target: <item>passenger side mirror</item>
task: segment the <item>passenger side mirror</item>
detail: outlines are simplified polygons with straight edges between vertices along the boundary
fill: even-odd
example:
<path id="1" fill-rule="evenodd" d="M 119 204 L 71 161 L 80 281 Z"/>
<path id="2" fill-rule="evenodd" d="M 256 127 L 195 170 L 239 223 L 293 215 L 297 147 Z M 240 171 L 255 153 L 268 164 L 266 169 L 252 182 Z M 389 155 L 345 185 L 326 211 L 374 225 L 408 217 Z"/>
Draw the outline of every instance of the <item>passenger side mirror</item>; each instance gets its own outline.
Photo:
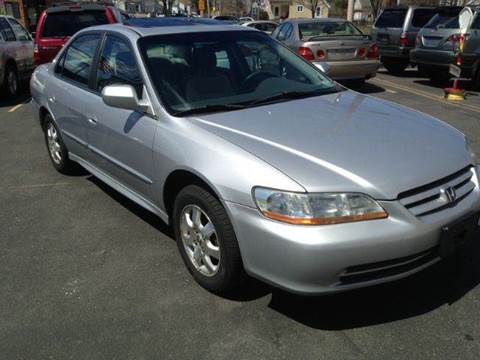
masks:
<path id="1" fill-rule="evenodd" d="M 102 93 L 102 99 L 106 105 L 118 108 L 135 111 L 144 112 L 150 112 L 151 107 L 148 101 L 139 100 L 136 92 L 134 88 L 130 85 L 110 85 L 103 88 Z"/>

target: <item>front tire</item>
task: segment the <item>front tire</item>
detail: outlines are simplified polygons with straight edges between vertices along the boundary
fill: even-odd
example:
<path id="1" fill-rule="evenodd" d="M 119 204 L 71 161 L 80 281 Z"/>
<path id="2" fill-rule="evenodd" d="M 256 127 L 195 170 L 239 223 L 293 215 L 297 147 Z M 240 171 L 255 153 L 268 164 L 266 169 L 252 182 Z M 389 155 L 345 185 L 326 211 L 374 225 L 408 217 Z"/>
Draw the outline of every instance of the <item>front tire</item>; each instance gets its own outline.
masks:
<path id="1" fill-rule="evenodd" d="M 218 199 L 202 187 L 195 185 L 189 185 L 182 189 L 176 197 L 174 207 L 174 231 L 179 251 L 187 268 L 197 283 L 211 292 L 219 294 L 225 294 L 237 289 L 246 278 L 238 244 L 233 228 L 227 213 Z"/>
<path id="2" fill-rule="evenodd" d="M 61 137 L 60 132 L 58 128 L 49 114 L 47 114 L 44 119 L 43 128 L 45 140 L 50 159 L 55 169 L 59 172 L 68 175 L 77 173 L 78 166 L 75 162 L 71 161 L 68 156 L 68 151 Z"/>

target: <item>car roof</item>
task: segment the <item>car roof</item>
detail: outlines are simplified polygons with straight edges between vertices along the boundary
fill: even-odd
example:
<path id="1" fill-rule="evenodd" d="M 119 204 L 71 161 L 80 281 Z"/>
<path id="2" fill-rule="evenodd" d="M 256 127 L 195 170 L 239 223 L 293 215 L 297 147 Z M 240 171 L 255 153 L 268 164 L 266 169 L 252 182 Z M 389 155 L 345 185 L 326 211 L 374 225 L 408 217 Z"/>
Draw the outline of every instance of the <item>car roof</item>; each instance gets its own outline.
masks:
<path id="1" fill-rule="evenodd" d="M 309 18 L 301 18 L 297 19 L 289 19 L 284 22 L 303 23 L 314 23 L 333 22 L 347 22 L 347 20 L 342 18 L 313 18 L 315 19 Z"/>
<path id="2" fill-rule="evenodd" d="M 105 11 L 107 5 L 91 4 L 72 3 L 74 4 L 68 5 L 58 5 L 47 8 L 45 11 L 48 14 L 64 12 L 88 11 Z"/>
<path id="3" fill-rule="evenodd" d="M 225 24 L 224 22 L 210 19 L 194 18 L 165 17 L 161 18 L 138 18 L 128 19 L 122 24 L 110 24 L 91 27 L 81 31 L 104 30 L 117 31 L 127 35 L 133 32 L 142 37 L 147 36 L 194 32 L 229 31 L 256 31 L 253 29 L 235 24 Z"/>

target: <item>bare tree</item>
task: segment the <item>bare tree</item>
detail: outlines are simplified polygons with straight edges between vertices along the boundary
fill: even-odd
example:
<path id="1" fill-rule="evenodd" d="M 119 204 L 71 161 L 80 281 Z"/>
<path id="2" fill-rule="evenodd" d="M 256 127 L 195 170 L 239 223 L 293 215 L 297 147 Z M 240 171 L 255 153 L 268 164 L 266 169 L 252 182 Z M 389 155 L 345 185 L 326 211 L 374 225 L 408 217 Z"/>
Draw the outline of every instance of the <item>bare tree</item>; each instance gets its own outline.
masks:
<path id="1" fill-rule="evenodd" d="M 316 13 L 316 10 L 320 1 L 321 0 L 309 0 L 309 2 L 311 6 L 311 14 L 312 18 L 314 18 Z"/>
<path id="2" fill-rule="evenodd" d="M 370 2 L 372 9 L 372 14 L 374 18 L 375 20 L 379 14 L 382 7 L 384 1 L 382 0 L 370 0 Z"/>
<path id="3" fill-rule="evenodd" d="M 161 0 L 161 1 L 163 5 L 163 14 L 166 16 L 170 16 L 172 15 L 172 11 L 174 0 Z"/>

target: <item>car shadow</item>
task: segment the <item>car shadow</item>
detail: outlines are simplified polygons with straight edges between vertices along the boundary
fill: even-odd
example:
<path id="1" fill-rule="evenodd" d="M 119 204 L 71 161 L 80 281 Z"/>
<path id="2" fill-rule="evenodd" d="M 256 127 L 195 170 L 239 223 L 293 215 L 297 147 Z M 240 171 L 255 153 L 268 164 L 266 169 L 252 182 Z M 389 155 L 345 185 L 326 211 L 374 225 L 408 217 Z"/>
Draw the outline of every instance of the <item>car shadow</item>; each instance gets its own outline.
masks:
<path id="1" fill-rule="evenodd" d="M 242 302 L 250 302 L 270 295 L 269 308 L 293 320 L 311 328 L 326 330 L 337 330 L 352 329 L 396 321 L 428 313 L 442 306 L 454 304 L 480 283 L 480 241 L 475 241 L 447 261 L 440 262 L 421 272 L 401 280 L 362 289 L 322 296 L 304 296 L 289 293 L 252 278 L 248 278 L 237 290 L 222 296 L 227 300 Z M 150 225 L 174 241 L 172 228 L 151 212 L 141 207 L 95 177 L 89 175 L 88 180 L 100 188 L 103 192 Z M 480 240 L 480 231 L 476 232 L 475 239 Z"/>
<path id="2" fill-rule="evenodd" d="M 3 107 L 12 107 L 19 104 L 26 103 L 30 100 L 30 94 L 22 94 L 18 97 L 13 99 L 5 98 L 5 95 L 2 93 L 0 96 L 0 108 Z"/>
<path id="3" fill-rule="evenodd" d="M 365 94 L 372 94 L 385 92 L 385 90 L 384 88 L 370 82 L 366 82 L 361 88 L 355 89 L 356 91 Z"/>
<path id="4" fill-rule="evenodd" d="M 403 78 L 423 78 L 426 76 L 425 75 L 421 73 L 416 69 L 418 68 L 408 68 L 399 75 L 393 75 L 389 73 L 386 69 L 382 67 L 377 72 L 377 74 L 379 74 L 396 77 Z"/>
<path id="5" fill-rule="evenodd" d="M 396 321 L 416 316 L 430 312 L 444 305 L 450 305 L 456 302 L 480 283 L 480 269 L 478 265 L 480 258 L 480 247 L 478 242 L 465 249 L 447 262 L 441 262 L 424 271 L 407 278 L 397 281 L 364 289 L 320 297 L 307 297 L 290 294 L 274 290 L 269 307 L 298 322 L 312 328 L 326 330 L 343 330 L 364 327 Z M 480 238 L 477 233 L 476 239 Z"/>

